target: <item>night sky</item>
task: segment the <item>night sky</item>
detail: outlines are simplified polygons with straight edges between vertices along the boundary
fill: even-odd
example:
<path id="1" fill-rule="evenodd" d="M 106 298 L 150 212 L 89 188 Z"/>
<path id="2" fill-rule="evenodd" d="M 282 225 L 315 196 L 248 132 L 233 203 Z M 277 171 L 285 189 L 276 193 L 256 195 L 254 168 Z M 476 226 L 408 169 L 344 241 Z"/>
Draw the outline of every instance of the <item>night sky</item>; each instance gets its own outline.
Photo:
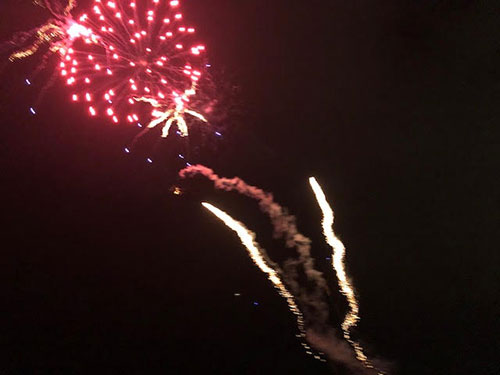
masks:
<path id="1" fill-rule="evenodd" d="M 394 374 L 498 374 L 500 346 L 499 205 L 500 175 L 500 3 L 492 0 L 349 1 L 327 0 L 184 0 L 184 12 L 207 45 L 214 76 L 225 89 L 219 101 L 227 108 L 227 117 L 216 126 L 225 134 L 222 139 L 194 133 L 189 145 L 192 161 L 207 165 L 223 176 L 237 176 L 270 192 L 297 217 L 298 229 L 312 239 L 316 264 L 335 292 L 336 282 L 321 231 L 321 215 L 306 180 L 316 175 L 336 212 L 335 230 L 347 247 L 346 263 L 359 297 L 361 321 L 353 334 L 364 344 L 370 357 L 390 362 Z M 172 151 L 183 148 L 175 140 L 151 142 L 151 151 L 160 162 L 148 164 L 142 155 L 122 152 L 137 130 L 88 117 L 83 106 L 69 103 L 68 91 L 59 80 L 45 95 L 33 117 L 28 110 L 44 82 L 28 87 L 23 82 L 39 61 L 36 56 L 26 63 L 1 63 L 0 118 L 1 279 L 0 286 L 0 374 L 338 374 L 349 374 L 341 365 L 325 365 L 306 355 L 295 336 L 297 329 L 285 303 L 251 261 L 235 235 L 199 205 L 202 200 L 213 202 L 250 227 L 271 256 L 283 260 L 290 251 L 272 237 L 272 227 L 253 201 L 233 193 L 216 192 L 203 178 L 180 182 L 175 176 L 181 164 Z M 7 40 L 13 32 L 31 28 L 45 21 L 47 15 L 28 0 L 2 0 L 0 7 L 0 40 Z M 346 311 L 345 299 L 337 292 L 330 296 L 331 324 L 337 329 Z M 171 193 L 173 184 L 184 189 L 180 198 Z M 80 1 L 82 11 L 90 2 Z M 47 71 L 39 80 L 48 81 Z"/>

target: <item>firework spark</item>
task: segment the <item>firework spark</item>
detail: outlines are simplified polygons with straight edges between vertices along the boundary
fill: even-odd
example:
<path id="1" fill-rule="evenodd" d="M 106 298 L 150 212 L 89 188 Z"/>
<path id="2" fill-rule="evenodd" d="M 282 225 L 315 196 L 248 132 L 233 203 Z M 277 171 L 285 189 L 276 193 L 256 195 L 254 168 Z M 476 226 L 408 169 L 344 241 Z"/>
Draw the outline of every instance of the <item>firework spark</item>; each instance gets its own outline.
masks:
<path id="1" fill-rule="evenodd" d="M 104 114 L 114 123 L 124 121 L 142 126 L 141 121 L 147 123 L 145 132 L 163 123 L 162 137 L 166 137 L 172 124 L 176 124 L 182 137 L 189 135 L 186 114 L 201 122 L 207 122 L 204 116 L 195 109 L 199 84 L 207 67 L 203 58 L 205 47 L 195 41 L 195 28 L 185 24 L 180 9 L 180 1 L 176 0 L 167 1 L 153 0 L 141 2 L 120 0 L 110 1 L 94 0 L 92 12 L 80 16 L 79 22 L 92 31 L 93 38 L 86 38 L 83 43 L 75 44 L 60 64 L 60 71 L 68 86 L 73 87 L 72 100 L 86 102 L 90 116 Z"/>
<path id="2" fill-rule="evenodd" d="M 257 187 L 249 185 L 244 181 L 237 177 L 230 179 L 217 176 L 211 169 L 200 165 L 194 165 L 184 169 L 178 173 L 183 178 L 200 174 L 211 180 L 216 188 L 227 191 L 236 191 L 257 201 L 261 210 L 269 216 L 273 225 L 275 237 L 284 239 L 287 247 L 297 249 L 298 258 L 292 257 L 285 261 L 283 269 L 270 261 L 267 261 L 282 276 L 283 280 L 290 289 L 290 293 L 295 297 L 301 311 L 300 338 L 308 340 L 311 336 L 311 328 L 322 329 L 327 326 L 328 316 L 328 307 L 323 298 L 328 289 L 322 274 L 314 268 L 314 261 L 310 253 L 310 240 L 299 232 L 295 223 L 295 217 L 287 213 L 287 209 L 275 202 L 272 195 Z M 307 343 L 302 342 L 305 351 L 319 361 L 325 361 L 321 349 L 315 354 Z M 301 286 L 299 279 L 302 272 L 309 282 L 307 287 Z M 265 254 L 263 249 L 260 253 Z"/>
<path id="3" fill-rule="evenodd" d="M 12 61 L 20 60 L 33 55 L 44 45 L 49 46 L 49 53 L 65 52 L 72 45 L 75 39 L 84 36 L 89 38 L 91 31 L 74 21 L 70 13 L 76 5 L 76 0 L 69 0 L 65 8 L 52 3 L 48 0 L 36 0 L 35 4 L 47 9 L 51 13 L 53 17 L 44 24 L 30 31 L 17 33 L 9 43 L 12 46 L 18 49 L 10 55 L 9 60 Z M 45 55 L 44 60 L 49 56 Z"/>
<path id="4" fill-rule="evenodd" d="M 368 368 L 374 368 L 364 353 L 363 349 L 359 343 L 352 339 L 351 333 L 351 329 L 356 326 L 359 319 L 359 307 L 355 293 L 346 273 L 344 261 L 345 251 L 345 247 L 339 238 L 335 234 L 333 230 L 334 216 L 333 210 L 329 204 L 321 187 L 315 178 L 311 177 L 309 180 L 310 185 L 313 190 L 314 194 L 323 214 L 322 225 L 324 235 L 327 243 L 333 249 L 332 264 L 337 276 L 339 288 L 348 301 L 349 309 L 341 326 L 344 337 L 352 346 L 356 354 L 356 358 Z"/>
<path id="5" fill-rule="evenodd" d="M 152 113 L 154 119 L 150 122 L 145 130 L 151 129 L 162 123 L 164 123 L 162 130 L 162 137 L 166 138 L 168 136 L 170 128 L 173 123 L 176 123 L 181 136 L 188 136 L 188 127 L 184 115 L 188 114 L 203 122 L 207 122 L 206 118 L 201 114 L 195 111 L 188 109 L 185 104 L 189 99 L 189 97 L 196 94 L 195 85 L 194 83 L 191 89 L 185 91 L 182 95 L 175 98 L 175 106 L 171 108 L 168 104 L 160 104 L 157 99 L 141 97 L 133 99 L 136 101 L 149 103 L 154 109 Z"/>
<path id="6" fill-rule="evenodd" d="M 288 214 L 287 209 L 281 206 L 274 200 L 273 195 L 255 186 L 250 185 L 238 177 L 232 178 L 233 179 L 220 177 L 211 169 L 201 165 L 193 165 L 184 169 L 179 172 L 179 176 L 183 178 L 197 175 L 201 175 L 212 181 L 216 189 L 228 191 L 235 191 L 257 201 L 261 210 L 269 216 L 274 228 L 274 234 L 276 238 L 283 238 L 287 247 L 296 249 L 299 255 L 299 259 L 289 259 L 284 267 L 290 270 L 302 267 L 308 280 L 315 286 L 310 292 L 314 292 L 314 297 L 307 301 L 315 321 L 327 321 L 326 305 L 319 302 L 322 296 L 328 292 L 327 284 L 321 272 L 317 271 L 314 266 L 314 261 L 311 255 L 311 240 L 298 231 L 295 216 Z M 290 277 L 286 280 L 291 286 L 293 292 L 299 294 L 303 293 L 295 277 Z"/>
<path id="7" fill-rule="evenodd" d="M 295 247 L 299 254 L 299 258 L 285 260 L 283 269 L 269 261 L 263 264 L 272 264 L 274 268 L 263 268 L 259 266 L 264 273 L 271 270 L 280 275 L 282 279 L 290 289 L 290 293 L 297 302 L 303 317 L 303 329 L 300 335 L 319 351 L 319 355 L 315 355 L 315 359 L 324 360 L 322 355 L 327 355 L 331 359 L 345 364 L 355 372 L 361 374 L 372 374 L 376 372 L 380 375 L 385 374 L 375 368 L 367 358 L 362 347 L 352 339 L 350 330 L 358 320 L 359 307 L 352 287 L 348 280 L 343 261 L 345 249 L 342 243 L 335 235 L 332 230 L 333 220 L 333 212 L 316 180 L 311 177 L 310 182 L 324 215 L 322 224 L 327 241 L 334 250 L 333 259 L 333 265 L 338 277 L 340 291 L 348 298 L 349 310 L 341 326 L 345 341 L 337 338 L 328 321 L 329 310 L 328 306 L 324 301 L 325 293 L 328 289 L 322 274 L 314 269 L 314 262 L 310 252 L 310 240 L 298 232 L 295 222 L 295 217 L 288 214 L 286 209 L 282 207 L 274 201 L 272 194 L 266 192 L 257 187 L 249 185 L 237 177 L 231 179 L 220 177 L 209 168 L 199 165 L 186 167 L 178 174 L 183 177 L 203 175 L 214 183 L 215 188 L 227 191 L 235 191 L 258 201 L 260 208 L 271 218 L 276 237 L 284 237 L 287 247 Z M 213 210 L 211 206 L 203 205 L 209 209 L 232 229 L 237 232 L 255 263 L 259 265 L 253 254 L 265 254 L 264 250 L 260 250 L 255 241 L 255 235 L 228 215 L 219 210 Z M 311 283 L 308 287 L 299 286 L 299 265 Z M 307 353 L 312 354 L 310 348 L 303 343 Z"/>
<path id="8" fill-rule="evenodd" d="M 223 222 L 227 226 L 235 232 L 236 232 L 242 243 L 246 248 L 251 258 L 263 273 L 267 274 L 268 278 L 273 284 L 280 294 L 286 301 L 291 312 L 296 316 L 298 329 L 303 337 L 305 335 L 303 314 L 302 313 L 297 305 L 293 296 L 287 289 L 283 283 L 279 274 L 283 272 L 275 265 L 271 266 L 269 261 L 266 261 L 263 256 L 264 252 L 255 240 L 255 234 L 245 227 L 242 223 L 237 221 L 225 212 L 210 204 L 203 201 L 202 205 Z"/>

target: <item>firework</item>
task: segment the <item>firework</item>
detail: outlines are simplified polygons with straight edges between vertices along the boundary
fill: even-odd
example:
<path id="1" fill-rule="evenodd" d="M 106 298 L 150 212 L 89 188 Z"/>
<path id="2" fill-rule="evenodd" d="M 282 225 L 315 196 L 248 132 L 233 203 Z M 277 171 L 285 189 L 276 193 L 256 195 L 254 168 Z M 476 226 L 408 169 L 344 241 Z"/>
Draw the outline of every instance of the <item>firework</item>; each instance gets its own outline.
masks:
<path id="1" fill-rule="evenodd" d="M 228 191 L 236 191 L 257 201 L 261 210 L 269 216 L 273 225 L 275 237 L 283 238 L 287 247 L 297 249 L 298 258 L 292 257 L 285 261 L 283 269 L 269 260 L 264 250 L 259 248 L 254 242 L 254 235 L 245 228 L 241 229 L 241 223 L 236 222 L 226 214 L 217 216 L 239 235 L 242 242 L 247 248 L 252 259 L 269 278 L 289 303 L 289 307 L 292 312 L 301 312 L 298 316 L 298 326 L 300 333 L 298 337 L 302 340 L 308 340 L 311 327 L 326 327 L 328 318 L 328 305 L 321 299 L 328 290 L 326 283 L 321 273 L 314 268 L 314 262 L 310 253 L 310 240 L 299 232 L 295 223 L 295 217 L 287 213 L 287 209 L 275 202 L 272 195 L 257 187 L 249 185 L 244 181 L 237 177 L 230 179 L 217 176 L 210 168 L 199 165 L 194 165 L 181 170 L 178 174 L 183 178 L 200 174 L 212 181 L 217 189 Z M 325 361 L 320 350 L 316 355 L 307 343 L 302 342 L 305 351 L 316 359 Z M 289 293 L 283 284 L 285 292 L 278 287 L 271 275 L 279 276 L 289 288 Z M 306 276 L 309 286 L 304 288 L 299 281 L 301 272 Z M 255 258 L 255 253 L 266 259 L 264 263 Z M 292 296 L 294 300 L 288 300 L 288 296 Z M 260 267 L 266 263 L 268 267 Z M 211 210 L 214 214 L 219 211 Z"/>
<path id="2" fill-rule="evenodd" d="M 24 80 L 27 85 L 31 85 L 34 77 L 38 75 L 51 61 L 51 57 L 56 56 L 54 60 L 59 61 L 59 57 L 64 57 L 71 48 L 74 42 L 81 38 L 92 38 L 92 31 L 75 21 L 71 13 L 76 6 L 76 0 L 70 0 L 64 5 L 55 0 L 34 0 L 34 4 L 44 8 L 53 16 L 44 24 L 28 31 L 17 32 L 10 40 L 0 45 L 0 52 L 6 52 L 10 53 L 9 60 L 12 62 L 28 58 L 36 54 L 41 56 L 37 62 L 36 67 L 30 74 L 31 77 Z M 57 70 L 52 73 L 51 78 L 45 81 L 39 92 L 35 101 L 29 109 L 32 115 L 36 114 L 35 108 L 42 98 L 45 92 L 56 82 L 57 76 Z"/>
<path id="3" fill-rule="evenodd" d="M 46 23 L 29 31 L 16 33 L 12 39 L 7 44 L 12 49 L 17 49 L 9 57 L 9 61 L 14 61 L 34 55 L 42 46 L 47 45 L 49 51 L 44 58 L 44 63 L 49 55 L 55 53 L 60 52 L 64 53 L 73 44 L 74 40 L 83 36 L 90 37 L 91 31 L 74 21 L 71 12 L 76 6 L 76 0 L 69 0 L 65 7 L 57 3 L 53 3 L 49 0 L 37 0 L 33 3 L 48 10 L 52 16 Z"/>
<path id="4" fill-rule="evenodd" d="M 314 267 L 314 261 L 311 255 L 311 240 L 299 232 L 296 223 L 296 218 L 292 215 L 288 214 L 288 210 L 280 205 L 274 200 L 273 195 L 255 186 L 250 185 L 238 177 L 230 178 L 219 177 L 213 170 L 201 165 L 193 165 L 185 168 L 178 173 L 181 178 L 191 177 L 197 175 L 201 175 L 213 182 L 216 189 L 228 191 L 235 191 L 257 201 L 262 212 L 268 215 L 274 228 L 274 234 L 276 238 L 282 238 L 287 248 L 295 248 L 299 256 L 297 260 L 293 259 L 289 259 L 286 265 L 288 269 L 302 267 L 308 280 L 312 282 L 316 287 L 313 289 L 314 293 L 314 300 L 318 300 L 324 293 L 328 293 L 328 288 L 322 273 L 317 271 Z M 328 315 L 321 313 L 325 306 L 319 304 L 311 307 L 310 311 L 315 311 L 315 320 L 325 321 Z M 288 281 L 291 285 L 294 292 L 300 293 L 300 287 L 291 277 Z"/>
<path id="5" fill-rule="evenodd" d="M 60 64 L 60 73 L 72 89 L 71 97 L 73 101 L 86 102 L 90 116 L 105 115 L 114 123 L 127 122 L 141 127 L 146 124 L 145 131 L 161 125 L 163 138 L 167 136 L 172 125 L 176 124 L 182 137 L 188 135 L 187 116 L 200 122 L 207 122 L 204 116 L 195 109 L 199 84 L 205 69 L 204 53 L 205 47 L 195 41 L 195 28 L 185 24 L 178 0 L 116 1 L 95 0 L 90 12 L 79 17 L 79 23 L 92 31 L 92 35 L 69 49 Z"/>
<path id="6" fill-rule="evenodd" d="M 250 256 L 253 261 L 263 273 L 267 274 L 268 278 L 272 283 L 279 293 L 286 301 L 291 312 L 296 315 L 298 328 L 302 336 L 305 336 L 304 323 L 303 315 L 296 303 L 294 298 L 283 283 L 280 277 L 280 273 L 282 273 L 278 266 L 265 259 L 264 251 L 255 240 L 255 234 L 246 228 L 242 223 L 237 221 L 225 212 L 210 204 L 203 201 L 202 205 L 223 222 L 227 226 L 235 232 L 236 232 L 242 243 L 246 248 Z"/>
<path id="7" fill-rule="evenodd" d="M 384 375 L 367 358 L 361 345 L 352 338 L 351 330 L 359 320 L 359 308 L 356 296 L 347 276 L 344 263 L 345 247 L 335 235 L 332 228 L 334 218 L 333 213 L 320 186 L 312 176 L 309 181 L 323 214 L 322 226 L 326 240 L 333 250 L 333 267 L 337 275 L 340 292 L 347 298 L 349 310 L 341 326 L 345 341 L 337 338 L 328 323 L 328 306 L 324 301 L 324 293 L 329 292 L 322 274 L 315 269 L 310 249 L 310 240 L 298 231 L 295 217 L 289 214 L 286 209 L 275 202 L 272 195 L 257 187 L 249 185 L 238 177 L 230 179 L 217 176 L 210 168 L 195 164 L 178 172 L 182 178 L 198 175 L 203 175 L 214 183 L 215 188 L 227 191 L 235 191 L 258 201 L 260 209 L 269 216 L 274 227 L 275 236 L 284 238 L 287 247 L 295 247 L 299 255 L 298 259 L 291 258 L 285 261 L 283 269 L 269 260 L 264 250 L 259 248 L 255 241 L 255 235 L 224 212 L 208 204 L 202 204 L 228 226 L 237 233 L 253 260 L 285 297 L 273 276 L 278 275 L 289 287 L 293 301 L 297 301 L 296 305 L 289 305 L 291 310 L 295 306 L 301 314 L 300 335 L 319 351 L 319 355 L 315 355 L 315 359 L 324 360 L 322 355 L 328 355 L 332 360 L 342 362 L 358 373 Z M 300 268 L 311 283 L 305 287 L 299 285 L 300 281 L 299 274 Z M 312 354 L 310 347 L 303 343 L 307 353 Z"/>
<path id="8" fill-rule="evenodd" d="M 323 214 L 322 225 L 324 235 L 327 243 L 333 249 L 332 264 L 337 276 L 339 288 L 348 301 L 349 309 L 341 326 L 344 337 L 351 345 L 355 352 L 357 359 L 361 362 L 368 368 L 374 368 L 367 358 L 362 347 L 359 343 L 352 339 L 351 334 L 351 329 L 356 326 L 359 319 L 359 307 L 355 293 L 351 284 L 348 279 L 345 269 L 344 259 L 345 253 L 345 247 L 339 238 L 335 234 L 333 230 L 334 214 L 332 209 L 328 202 L 322 189 L 315 178 L 311 177 L 309 182 L 318 203 Z"/>

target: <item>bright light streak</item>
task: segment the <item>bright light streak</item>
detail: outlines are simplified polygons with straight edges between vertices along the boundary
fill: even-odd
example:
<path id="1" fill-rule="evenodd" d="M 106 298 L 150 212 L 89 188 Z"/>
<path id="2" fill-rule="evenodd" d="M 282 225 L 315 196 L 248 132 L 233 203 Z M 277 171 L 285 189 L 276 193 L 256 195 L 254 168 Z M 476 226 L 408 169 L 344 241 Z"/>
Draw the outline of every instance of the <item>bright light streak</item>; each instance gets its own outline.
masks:
<path id="1" fill-rule="evenodd" d="M 20 32 L 16 34 L 19 40 L 26 41 L 32 41 L 31 45 L 27 46 L 23 46 L 23 42 L 18 44 L 15 40 L 17 38 L 12 39 L 12 44 L 17 45 L 21 49 L 13 53 L 9 56 L 9 60 L 12 61 L 25 58 L 33 55 L 45 44 L 49 46 L 49 52 L 55 53 L 58 52 L 62 55 L 65 55 L 67 49 L 71 46 L 73 39 L 81 36 L 90 37 L 91 31 L 86 29 L 74 22 L 70 13 L 76 5 L 76 0 L 68 0 L 67 4 L 64 8 L 57 10 L 46 3 L 35 0 L 35 4 L 45 8 L 48 8 L 54 17 L 50 19 L 44 24 L 32 31 L 24 32 Z"/>
<path id="2" fill-rule="evenodd" d="M 282 297 L 286 300 L 290 311 L 296 316 L 298 328 L 301 334 L 305 335 L 304 326 L 304 321 L 302 313 L 297 305 L 293 296 L 287 289 L 283 283 L 277 271 L 270 266 L 268 264 L 264 258 L 258 244 L 255 240 L 255 234 L 246 228 L 242 223 L 237 221 L 223 211 L 208 203 L 204 202 L 201 204 L 223 222 L 227 226 L 236 233 L 247 250 L 251 258 L 263 273 L 267 274 L 268 279 L 272 282 L 274 286 Z"/>
<path id="3" fill-rule="evenodd" d="M 51 45 L 50 52 L 57 52 L 62 46 L 55 42 L 64 38 L 64 30 L 61 26 L 54 22 L 49 22 L 36 30 L 35 41 L 28 47 L 13 53 L 9 56 L 9 60 L 13 61 L 25 58 L 33 55 L 39 50 L 42 45 L 47 44 Z"/>
<path id="4" fill-rule="evenodd" d="M 345 247 L 333 231 L 334 215 L 332 208 L 328 203 L 325 195 L 322 189 L 314 177 L 310 177 L 309 181 L 321 210 L 323 214 L 322 225 L 324 235 L 327 243 L 333 249 L 332 264 L 337 276 L 339 288 L 348 301 L 349 309 L 341 326 L 343 333 L 345 339 L 350 343 L 354 350 L 358 360 L 363 363 L 366 368 L 374 368 L 364 353 L 363 349 L 359 343 L 352 339 L 350 331 L 355 326 L 359 320 L 359 308 L 355 293 L 348 279 L 345 269 L 344 259 L 345 253 Z"/>

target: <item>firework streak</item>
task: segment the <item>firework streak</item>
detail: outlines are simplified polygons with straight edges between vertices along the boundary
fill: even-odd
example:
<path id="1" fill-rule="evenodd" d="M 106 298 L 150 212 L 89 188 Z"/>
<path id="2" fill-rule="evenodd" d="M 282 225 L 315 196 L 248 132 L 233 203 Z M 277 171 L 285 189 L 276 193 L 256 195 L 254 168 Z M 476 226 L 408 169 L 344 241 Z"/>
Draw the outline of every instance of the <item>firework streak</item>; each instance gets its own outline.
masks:
<path id="1" fill-rule="evenodd" d="M 274 228 L 274 233 L 275 237 L 284 239 L 285 243 L 288 248 L 295 248 L 300 258 L 296 261 L 291 260 L 287 262 L 286 268 L 290 269 L 294 266 L 302 266 L 309 281 L 316 285 L 314 292 L 316 297 L 320 297 L 328 291 L 327 284 L 321 273 L 314 268 L 314 261 L 311 256 L 311 241 L 298 231 L 295 221 L 295 216 L 287 214 L 287 210 L 274 201 L 273 195 L 257 187 L 249 185 L 244 181 L 237 177 L 230 179 L 217 176 L 211 169 L 201 165 L 193 165 L 182 170 L 178 173 L 182 178 L 191 177 L 195 175 L 202 175 L 212 181 L 216 189 L 228 191 L 234 191 L 258 201 L 260 209 L 269 216 Z M 294 293 L 301 293 L 300 286 L 289 280 Z M 323 315 L 322 313 L 324 306 L 315 306 L 312 310 L 317 310 L 318 314 Z M 326 316 L 320 316 L 321 320 L 326 320 Z"/>
<path id="2" fill-rule="evenodd" d="M 13 48 L 19 49 L 10 55 L 9 60 L 13 61 L 25 58 L 33 55 L 44 45 L 49 45 L 49 52 L 55 53 L 66 49 L 72 44 L 74 39 L 84 35 L 88 37 L 90 35 L 90 31 L 73 21 L 73 19 L 70 13 L 76 5 L 76 0 L 69 0 L 65 8 L 58 5 L 52 5 L 49 0 L 35 0 L 35 4 L 47 9 L 53 17 L 44 24 L 30 31 L 16 33 L 13 38 L 8 44 Z"/>
<path id="3" fill-rule="evenodd" d="M 356 358 L 368 368 L 373 368 L 373 366 L 368 360 L 361 345 L 352 339 L 350 331 L 356 325 L 359 320 L 359 308 L 355 293 L 350 283 L 346 274 L 344 261 L 345 251 L 345 247 L 338 237 L 334 233 L 333 229 L 334 215 L 333 211 L 327 200 L 323 190 L 314 177 L 310 177 L 309 182 L 323 214 L 322 226 L 325 239 L 329 246 L 333 249 L 332 264 L 337 276 L 339 288 L 348 301 L 349 309 L 341 326 L 344 337 L 352 346 L 356 354 Z"/>
<path id="4" fill-rule="evenodd" d="M 237 221 L 223 211 L 208 203 L 204 202 L 201 204 L 231 229 L 237 233 L 243 245 L 247 248 L 249 255 L 262 272 L 268 275 L 268 278 L 279 292 L 282 297 L 286 299 L 288 305 L 291 312 L 297 316 L 297 325 L 302 335 L 305 335 L 303 315 L 297 305 L 292 294 L 287 290 L 280 277 L 283 272 L 279 268 L 277 265 L 268 260 L 265 251 L 258 244 L 255 240 L 255 234 L 246 228 L 242 223 Z"/>
<path id="5" fill-rule="evenodd" d="M 376 371 L 365 355 L 361 346 L 351 338 L 350 328 L 354 326 L 359 319 L 357 314 L 359 310 L 354 292 L 347 279 L 343 262 L 345 248 L 332 231 L 333 213 L 325 198 L 319 185 L 314 178 L 309 179 L 324 215 L 323 227 L 327 242 L 334 250 L 333 265 L 337 275 L 341 292 L 345 295 L 348 300 L 350 310 L 342 324 L 343 336 L 353 347 L 357 362 L 343 343 L 338 341 L 332 333 L 328 325 L 328 307 L 322 299 L 327 288 L 326 283 L 321 273 L 314 269 L 314 262 L 310 253 L 310 240 L 298 232 L 295 222 L 295 217 L 287 213 L 285 209 L 275 202 L 272 195 L 254 186 L 249 185 L 237 177 L 231 179 L 218 177 L 211 169 L 200 165 L 186 167 L 179 173 L 182 178 L 202 175 L 212 181 L 216 189 L 227 191 L 236 191 L 259 202 L 260 209 L 269 216 L 274 227 L 276 237 L 284 238 L 287 247 L 295 247 L 299 254 L 299 260 L 287 260 L 283 270 L 269 261 L 264 261 L 265 252 L 259 248 L 255 241 L 255 234 L 250 231 L 227 214 L 211 205 L 204 203 L 202 204 L 233 230 L 237 233 L 253 260 L 268 277 L 287 300 L 291 311 L 295 313 L 301 308 L 303 313 L 298 320 L 301 333 L 310 343 L 320 351 L 324 351 L 331 359 L 342 362 L 358 372 L 364 369 L 369 373 Z M 299 286 L 297 268 L 300 265 L 308 278 L 315 286 L 312 291 L 307 291 Z M 283 286 L 285 293 L 281 288 L 282 283 L 278 273 L 289 286 L 298 304 L 291 304 L 287 296 L 288 290 Z M 322 360 L 321 356 L 314 357 Z"/>

